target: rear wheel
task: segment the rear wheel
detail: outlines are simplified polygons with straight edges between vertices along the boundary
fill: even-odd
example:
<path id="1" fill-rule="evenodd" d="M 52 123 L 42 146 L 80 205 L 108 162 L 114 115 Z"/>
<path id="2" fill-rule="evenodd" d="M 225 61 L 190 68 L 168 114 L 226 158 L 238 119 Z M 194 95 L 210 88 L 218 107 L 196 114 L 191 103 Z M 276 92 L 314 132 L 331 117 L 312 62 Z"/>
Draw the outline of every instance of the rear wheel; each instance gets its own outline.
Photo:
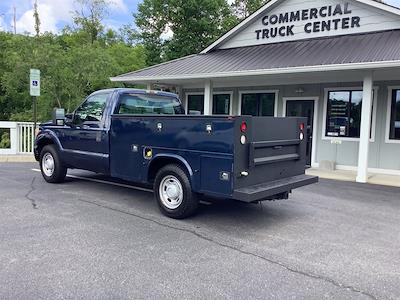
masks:
<path id="1" fill-rule="evenodd" d="M 40 162 L 41 172 L 44 179 L 49 183 L 60 183 L 64 182 L 67 173 L 67 169 L 61 161 L 59 157 L 58 153 L 54 145 L 46 145 L 42 150 L 40 156 Z"/>
<path id="2" fill-rule="evenodd" d="M 191 216 L 197 211 L 199 201 L 198 197 L 192 190 L 188 175 L 186 173 L 179 165 L 167 165 L 158 172 L 154 184 L 154 190 L 158 205 L 162 213 L 170 218 L 181 219 Z"/>

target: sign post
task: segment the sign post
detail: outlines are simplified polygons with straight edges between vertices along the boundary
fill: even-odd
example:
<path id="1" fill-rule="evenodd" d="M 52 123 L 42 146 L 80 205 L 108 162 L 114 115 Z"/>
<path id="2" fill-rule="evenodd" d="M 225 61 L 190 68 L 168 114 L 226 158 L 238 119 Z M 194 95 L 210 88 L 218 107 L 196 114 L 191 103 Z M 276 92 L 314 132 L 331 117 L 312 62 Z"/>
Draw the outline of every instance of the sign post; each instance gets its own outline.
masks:
<path id="1" fill-rule="evenodd" d="M 37 120 L 37 97 L 40 96 L 40 70 L 34 69 L 30 69 L 30 94 L 33 98 L 33 111 L 34 117 L 33 115 L 34 121 L 34 132 L 36 132 Z"/>

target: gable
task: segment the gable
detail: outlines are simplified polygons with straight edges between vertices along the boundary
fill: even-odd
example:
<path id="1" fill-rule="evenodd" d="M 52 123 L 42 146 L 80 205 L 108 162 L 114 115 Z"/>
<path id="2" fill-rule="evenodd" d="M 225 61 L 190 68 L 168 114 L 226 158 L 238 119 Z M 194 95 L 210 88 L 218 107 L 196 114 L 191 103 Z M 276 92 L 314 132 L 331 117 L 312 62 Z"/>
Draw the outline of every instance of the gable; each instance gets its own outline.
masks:
<path id="1" fill-rule="evenodd" d="M 320 37 L 362 33 L 396 29 L 400 29 L 400 15 L 369 5 L 360 1 L 338 0 L 285 0 L 283 1 L 278 1 L 276 5 L 266 5 L 266 10 L 257 14 L 257 17 L 252 20 L 233 35 L 220 43 L 217 49 L 224 49 L 259 45 Z"/>

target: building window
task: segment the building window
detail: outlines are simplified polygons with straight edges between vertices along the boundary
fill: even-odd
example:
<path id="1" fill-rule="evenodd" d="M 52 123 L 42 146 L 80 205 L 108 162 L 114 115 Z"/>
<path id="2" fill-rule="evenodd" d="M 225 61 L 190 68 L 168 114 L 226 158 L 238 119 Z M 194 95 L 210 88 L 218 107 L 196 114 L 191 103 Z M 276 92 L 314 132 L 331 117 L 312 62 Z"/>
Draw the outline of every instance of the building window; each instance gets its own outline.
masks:
<path id="1" fill-rule="evenodd" d="M 191 94 L 193 95 L 188 95 L 188 114 L 201 115 L 205 114 L 204 113 L 204 95 L 199 95 Z"/>
<path id="2" fill-rule="evenodd" d="M 230 110 L 231 96 L 230 94 L 217 94 L 213 96 L 213 114 L 216 115 L 228 115 L 230 114 Z"/>
<path id="3" fill-rule="evenodd" d="M 357 90 L 343 90 L 341 91 L 332 91 L 328 92 L 327 114 L 326 123 L 326 136 L 331 137 L 360 138 L 362 102 L 363 91 Z M 373 112 L 371 115 L 371 125 L 372 123 L 372 118 Z M 372 124 L 371 126 L 371 134 L 372 132 Z"/>
<path id="4" fill-rule="evenodd" d="M 259 116 L 274 116 L 275 112 L 275 103 L 276 93 L 248 93 L 242 94 L 241 113 L 242 115 Z"/>
<path id="5" fill-rule="evenodd" d="M 215 94 L 213 97 L 213 114 L 218 115 L 230 115 L 231 95 L 229 94 Z M 204 115 L 204 94 L 189 94 L 187 99 L 188 101 L 188 114 L 200 115 Z"/>
<path id="6" fill-rule="evenodd" d="M 393 90 L 392 94 L 392 98 L 390 114 L 390 126 L 389 139 L 394 140 L 400 140 L 400 89 L 396 89 L 398 90 Z"/>

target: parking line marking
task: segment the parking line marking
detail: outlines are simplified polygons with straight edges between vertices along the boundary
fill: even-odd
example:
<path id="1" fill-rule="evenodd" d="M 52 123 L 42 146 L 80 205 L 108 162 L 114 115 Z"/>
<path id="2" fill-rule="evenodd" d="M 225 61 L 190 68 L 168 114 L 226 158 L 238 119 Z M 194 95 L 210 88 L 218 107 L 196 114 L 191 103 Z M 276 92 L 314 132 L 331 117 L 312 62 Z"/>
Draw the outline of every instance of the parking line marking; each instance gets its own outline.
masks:
<path id="1" fill-rule="evenodd" d="M 132 186 L 125 184 L 110 182 L 98 179 L 84 177 L 73 175 L 68 175 L 67 173 L 67 177 L 75 179 L 78 179 L 92 182 L 99 183 L 121 187 L 137 190 L 145 192 L 154 193 L 154 191 L 153 190 L 139 187 Z M 212 203 L 204 201 L 200 201 L 201 204 L 208 205 L 212 205 Z M 41 172 L 41 170 L 39 169 L 31 169 L 32 171 L 37 172 Z"/>

